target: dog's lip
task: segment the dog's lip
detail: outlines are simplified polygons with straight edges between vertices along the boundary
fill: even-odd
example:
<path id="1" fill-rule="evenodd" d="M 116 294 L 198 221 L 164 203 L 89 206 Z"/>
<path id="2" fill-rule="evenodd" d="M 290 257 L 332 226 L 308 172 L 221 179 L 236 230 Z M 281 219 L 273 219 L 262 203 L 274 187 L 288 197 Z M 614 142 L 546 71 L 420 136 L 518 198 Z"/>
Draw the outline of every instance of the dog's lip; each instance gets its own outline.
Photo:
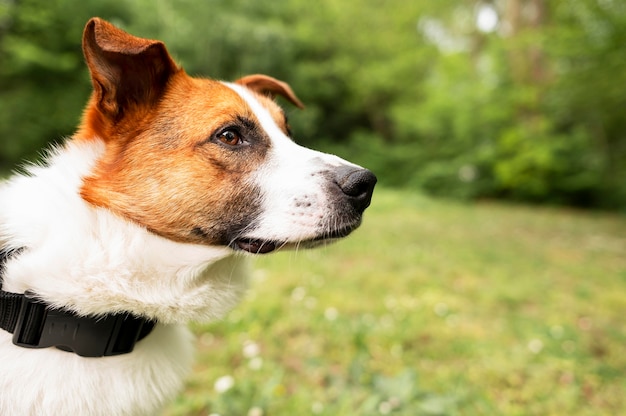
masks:
<path id="1" fill-rule="evenodd" d="M 235 241 L 235 246 L 241 250 L 254 254 L 266 254 L 272 252 L 281 246 L 277 243 L 272 241 L 259 239 L 241 238 Z"/>
<path id="2" fill-rule="evenodd" d="M 293 247 L 312 248 L 324 243 L 339 239 L 348 236 L 358 225 L 358 224 L 324 233 L 312 238 L 295 241 L 286 241 L 268 240 L 260 238 L 243 237 L 235 240 L 231 246 L 236 249 L 254 254 L 266 254 L 285 247 Z"/>

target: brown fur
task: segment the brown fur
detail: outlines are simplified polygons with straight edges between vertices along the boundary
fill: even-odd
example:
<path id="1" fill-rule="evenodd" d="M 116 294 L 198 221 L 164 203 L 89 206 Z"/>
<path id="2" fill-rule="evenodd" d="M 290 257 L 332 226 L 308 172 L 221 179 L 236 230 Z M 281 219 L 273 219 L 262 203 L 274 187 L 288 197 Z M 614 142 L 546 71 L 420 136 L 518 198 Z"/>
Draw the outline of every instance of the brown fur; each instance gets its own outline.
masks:
<path id="1" fill-rule="evenodd" d="M 82 197 L 93 205 L 107 208 L 120 216 L 136 222 L 157 234 L 176 241 L 210 244 L 228 244 L 244 227 L 248 226 L 258 209 L 257 190 L 246 178 L 262 163 L 271 141 L 260 129 L 253 129 L 260 124 L 243 99 L 229 88 L 217 81 L 192 78 L 176 66 L 161 42 L 136 38 L 99 19 L 91 19 L 85 30 L 83 46 L 94 85 L 94 91 L 77 134 L 76 140 L 102 139 L 105 143 L 104 155 L 98 162 L 92 175 L 85 179 L 81 192 Z M 263 75 L 252 75 L 237 81 L 255 91 L 278 125 L 287 133 L 288 128 L 283 111 L 267 96 L 282 95 L 295 104 L 302 106 L 287 84 Z M 216 140 L 216 134 L 231 125 L 245 130 L 254 142 L 246 146 L 230 147 Z"/>

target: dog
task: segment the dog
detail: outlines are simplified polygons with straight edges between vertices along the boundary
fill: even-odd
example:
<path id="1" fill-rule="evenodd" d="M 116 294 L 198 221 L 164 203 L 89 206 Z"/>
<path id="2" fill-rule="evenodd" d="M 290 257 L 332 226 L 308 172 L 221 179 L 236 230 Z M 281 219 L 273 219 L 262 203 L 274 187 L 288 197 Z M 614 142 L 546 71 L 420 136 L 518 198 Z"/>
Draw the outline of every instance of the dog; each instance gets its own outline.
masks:
<path id="1" fill-rule="evenodd" d="M 0 185 L 0 415 L 154 415 L 180 391 L 192 364 L 193 338 L 186 325 L 189 321 L 209 321 L 221 318 L 237 303 L 246 289 L 247 257 L 283 249 L 316 247 L 346 236 L 361 224 L 363 213 L 371 201 L 376 178 L 372 172 L 339 158 L 294 144 L 285 114 L 274 100 L 278 95 L 301 109 L 303 105 L 288 84 L 265 75 L 249 75 L 231 83 L 190 77 L 175 63 L 162 42 L 135 37 L 96 17 L 87 22 L 83 36 L 83 50 L 94 88 L 76 133 L 67 141 L 48 152 L 42 165 L 32 165 Z"/>

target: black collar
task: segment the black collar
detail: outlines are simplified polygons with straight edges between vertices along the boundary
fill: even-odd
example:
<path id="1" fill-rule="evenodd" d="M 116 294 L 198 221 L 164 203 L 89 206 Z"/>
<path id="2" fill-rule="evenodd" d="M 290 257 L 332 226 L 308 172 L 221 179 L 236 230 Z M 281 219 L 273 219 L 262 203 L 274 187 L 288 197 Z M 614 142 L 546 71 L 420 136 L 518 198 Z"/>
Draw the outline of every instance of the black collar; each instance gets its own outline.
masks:
<path id="1" fill-rule="evenodd" d="M 0 249 L 0 328 L 13 334 L 13 344 L 28 348 L 38 348 L 55 347 L 85 357 L 97 357 L 118 355 L 132 352 L 135 344 L 149 334 L 154 327 L 155 321 L 133 315 L 129 313 L 109 314 L 98 316 L 80 316 L 73 312 L 61 309 L 53 309 L 30 292 L 19 294 L 1 291 L 4 266 L 11 256 L 19 253 L 22 249 L 12 250 Z"/>

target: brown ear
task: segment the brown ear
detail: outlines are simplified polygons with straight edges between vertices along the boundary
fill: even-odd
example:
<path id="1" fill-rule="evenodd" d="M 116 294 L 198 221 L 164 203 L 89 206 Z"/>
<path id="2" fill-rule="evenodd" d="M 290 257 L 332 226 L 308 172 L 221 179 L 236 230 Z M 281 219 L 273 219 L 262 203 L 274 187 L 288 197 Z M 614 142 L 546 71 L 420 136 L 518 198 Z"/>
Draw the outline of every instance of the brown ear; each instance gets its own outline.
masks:
<path id="1" fill-rule="evenodd" d="M 130 107 L 139 105 L 152 104 L 160 97 L 171 75 L 179 70 L 167 51 L 162 42 L 135 37 L 98 18 L 92 18 L 86 25 L 83 36 L 83 51 L 91 74 L 97 105 L 104 114 L 114 119 L 120 119 Z"/>
<path id="2" fill-rule="evenodd" d="M 280 95 L 299 108 L 305 108 L 301 101 L 297 98 L 290 86 L 286 83 L 266 75 L 258 74 L 254 74 L 238 79 L 235 83 L 242 85 L 256 92 L 271 96 L 273 99 L 276 95 Z"/>

